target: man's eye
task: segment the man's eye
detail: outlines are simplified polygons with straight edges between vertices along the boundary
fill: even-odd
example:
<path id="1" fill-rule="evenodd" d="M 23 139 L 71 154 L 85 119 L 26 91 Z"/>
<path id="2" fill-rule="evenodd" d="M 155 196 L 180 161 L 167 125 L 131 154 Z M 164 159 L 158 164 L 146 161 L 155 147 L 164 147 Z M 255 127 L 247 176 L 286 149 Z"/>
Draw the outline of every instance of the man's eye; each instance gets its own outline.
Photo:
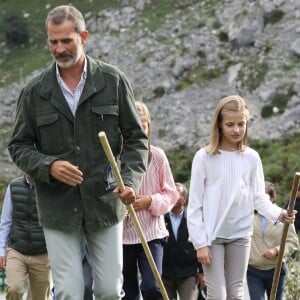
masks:
<path id="1" fill-rule="evenodd" d="M 63 38 L 62 43 L 67 44 L 71 42 L 73 40 L 69 39 L 64 39 Z"/>

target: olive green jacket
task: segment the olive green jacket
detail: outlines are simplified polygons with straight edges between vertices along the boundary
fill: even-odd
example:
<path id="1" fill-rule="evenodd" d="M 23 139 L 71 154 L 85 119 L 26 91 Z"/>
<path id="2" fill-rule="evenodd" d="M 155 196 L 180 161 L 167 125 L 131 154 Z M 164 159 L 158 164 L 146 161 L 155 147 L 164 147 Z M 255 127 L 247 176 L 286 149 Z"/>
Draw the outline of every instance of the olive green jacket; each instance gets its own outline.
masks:
<path id="1" fill-rule="evenodd" d="M 57 82 L 55 63 L 48 69 L 36 77 L 24 87 L 18 100 L 15 125 L 8 148 L 13 160 L 18 167 L 35 179 L 39 218 L 42 225 L 50 228 L 62 230 L 77 230 L 82 224 L 85 229 L 90 231 L 115 224 L 122 219 L 124 212 L 124 206 L 115 194 L 107 191 L 106 177 L 107 160 L 98 138 L 98 132 L 105 131 L 113 153 L 121 162 L 121 174 L 125 185 L 131 186 L 137 191 L 146 166 L 148 154 L 148 142 L 135 109 L 134 99 L 132 90 L 124 74 L 115 67 L 93 59 L 87 56 L 87 76 L 85 85 L 74 117 Z M 49 172 L 50 165 L 56 160 L 66 160 L 79 167 L 84 175 L 84 180 L 79 186 L 73 187 L 64 184 L 52 178 Z"/>

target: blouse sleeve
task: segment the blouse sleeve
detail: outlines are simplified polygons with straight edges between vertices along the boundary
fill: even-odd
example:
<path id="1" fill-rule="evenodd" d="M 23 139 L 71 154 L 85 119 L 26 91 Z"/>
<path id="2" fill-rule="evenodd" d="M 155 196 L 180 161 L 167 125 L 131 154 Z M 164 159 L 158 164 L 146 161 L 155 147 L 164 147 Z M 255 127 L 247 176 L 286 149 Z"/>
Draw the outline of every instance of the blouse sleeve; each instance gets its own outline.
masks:
<path id="1" fill-rule="evenodd" d="M 200 149 L 196 154 L 193 160 L 191 174 L 189 197 L 187 211 L 187 222 L 189 234 L 189 240 L 193 243 L 195 250 L 208 245 L 208 240 L 204 222 L 203 213 L 203 200 L 204 196 L 205 174 L 205 167 L 204 165 L 203 154 Z"/>
<path id="2" fill-rule="evenodd" d="M 278 221 L 282 210 L 281 208 L 271 202 L 269 196 L 265 192 L 265 181 L 263 171 L 262 162 L 257 152 L 255 158 L 255 159 L 252 165 L 251 184 L 254 202 L 254 207 L 260 214 L 264 216 L 271 221 L 274 222 Z"/>

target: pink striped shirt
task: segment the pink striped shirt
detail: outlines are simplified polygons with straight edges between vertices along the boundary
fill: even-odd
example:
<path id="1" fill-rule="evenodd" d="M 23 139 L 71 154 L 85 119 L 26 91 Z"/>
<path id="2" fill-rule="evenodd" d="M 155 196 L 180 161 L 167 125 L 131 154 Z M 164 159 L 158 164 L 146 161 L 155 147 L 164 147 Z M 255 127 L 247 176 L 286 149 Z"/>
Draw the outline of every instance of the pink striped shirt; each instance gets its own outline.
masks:
<path id="1" fill-rule="evenodd" d="M 150 151 L 152 155 L 142 182 L 140 190 L 140 195 L 150 195 L 152 199 L 150 207 L 144 210 L 136 212 L 138 218 L 145 237 L 147 241 L 163 238 L 168 236 L 168 231 L 166 228 L 163 215 L 170 211 L 179 198 L 167 157 L 162 149 L 151 145 Z M 141 242 L 129 214 L 127 214 L 124 220 L 123 227 L 123 244 L 136 244 Z"/>

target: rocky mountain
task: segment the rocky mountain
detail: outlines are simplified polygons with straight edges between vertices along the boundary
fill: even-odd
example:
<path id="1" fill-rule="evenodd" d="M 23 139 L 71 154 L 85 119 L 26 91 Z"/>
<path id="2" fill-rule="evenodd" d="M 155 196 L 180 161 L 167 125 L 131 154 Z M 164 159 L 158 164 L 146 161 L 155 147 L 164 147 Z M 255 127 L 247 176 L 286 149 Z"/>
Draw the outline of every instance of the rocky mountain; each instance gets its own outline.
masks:
<path id="1" fill-rule="evenodd" d="M 88 54 L 116 65 L 127 75 L 136 93 L 136 97 L 143 100 L 149 107 L 153 118 L 152 135 L 153 143 L 167 150 L 183 146 L 195 149 L 205 143 L 208 135 L 212 113 L 217 102 L 224 96 L 237 93 L 244 97 L 250 106 L 251 116 L 249 132 L 251 138 L 278 138 L 286 134 L 300 131 L 300 1 L 292 0 L 188 0 L 174 1 L 167 14 L 160 16 L 154 8 L 158 1 L 152 0 L 120 0 L 120 7 L 116 9 L 108 9 L 93 13 L 86 13 L 87 25 L 91 35 L 86 49 Z M 0 155 L 3 178 L 11 178 L 16 171 L 5 148 L 13 122 L 17 97 L 24 83 L 16 83 L 8 88 L 0 90 L 0 135 L 2 142 Z"/>

